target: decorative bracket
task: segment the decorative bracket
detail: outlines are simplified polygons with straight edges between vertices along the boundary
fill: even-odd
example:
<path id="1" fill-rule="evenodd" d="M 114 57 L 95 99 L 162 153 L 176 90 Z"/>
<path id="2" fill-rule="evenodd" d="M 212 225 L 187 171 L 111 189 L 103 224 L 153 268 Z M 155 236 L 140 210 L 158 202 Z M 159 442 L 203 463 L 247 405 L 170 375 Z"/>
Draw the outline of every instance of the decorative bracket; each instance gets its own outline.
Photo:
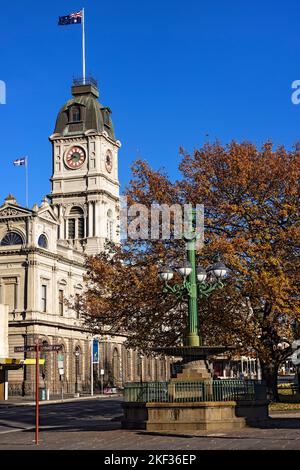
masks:
<path id="1" fill-rule="evenodd" d="M 172 286 L 166 282 L 163 291 L 165 293 L 171 293 L 176 296 L 177 300 L 182 300 L 190 296 L 192 288 L 190 281 L 184 280 L 182 284 L 175 284 Z M 197 283 L 198 295 L 199 298 L 208 298 L 215 289 L 224 287 L 224 284 L 220 281 L 213 283 Z"/>

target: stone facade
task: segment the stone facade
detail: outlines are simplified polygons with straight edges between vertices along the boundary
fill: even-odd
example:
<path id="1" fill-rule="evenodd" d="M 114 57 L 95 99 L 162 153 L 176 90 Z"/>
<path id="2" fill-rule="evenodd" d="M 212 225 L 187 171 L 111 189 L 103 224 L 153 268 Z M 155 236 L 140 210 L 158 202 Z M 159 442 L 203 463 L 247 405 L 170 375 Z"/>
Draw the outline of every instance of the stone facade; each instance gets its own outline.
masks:
<path id="1" fill-rule="evenodd" d="M 9 351 L 8 340 L 8 307 L 0 304 L 0 364 L 1 362 L 1 358 L 8 358 Z"/>
<path id="2" fill-rule="evenodd" d="M 9 355 L 16 358 L 33 357 L 33 353 L 13 353 L 16 346 L 32 345 L 37 340 L 44 344 L 63 344 L 63 349 L 59 354 L 51 352 L 44 354 L 46 361 L 40 371 L 41 385 L 49 389 L 50 394 L 82 392 L 90 391 L 92 337 L 76 313 L 65 304 L 65 299 L 74 298 L 84 290 L 83 280 L 85 256 L 100 253 L 107 241 L 119 242 L 119 202 L 118 151 L 121 145 L 115 138 L 109 109 L 102 106 L 98 101 L 99 91 L 93 82 L 72 87 L 72 97 L 59 112 L 54 133 L 50 137 L 53 150 L 53 174 L 51 180 L 52 190 L 39 207 L 35 204 L 32 209 L 21 207 L 11 194 L 0 208 L 0 302 L 9 306 Z M 100 384 L 100 370 L 105 370 L 102 385 L 120 387 L 127 381 L 166 379 L 169 374 L 165 361 L 143 358 L 135 351 L 127 351 L 123 345 L 125 337 L 99 337 L 100 349 L 100 364 L 94 366 L 95 385 Z M 9 372 L 9 389 L 11 394 L 32 394 L 34 387 L 34 367 L 25 365 L 23 369 Z M 63 360 L 64 364 L 64 376 L 59 376 L 58 359 Z"/>

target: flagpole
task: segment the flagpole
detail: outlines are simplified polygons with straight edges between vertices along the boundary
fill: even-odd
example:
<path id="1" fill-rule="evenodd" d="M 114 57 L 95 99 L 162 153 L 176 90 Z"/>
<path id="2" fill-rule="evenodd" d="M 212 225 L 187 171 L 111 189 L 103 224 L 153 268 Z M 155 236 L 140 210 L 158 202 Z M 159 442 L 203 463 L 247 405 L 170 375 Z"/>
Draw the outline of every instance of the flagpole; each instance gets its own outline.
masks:
<path id="1" fill-rule="evenodd" d="M 83 7 L 82 12 L 82 44 L 83 62 L 83 84 L 87 83 L 86 82 L 86 61 L 85 42 L 85 10 Z"/>
<path id="2" fill-rule="evenodd" d="M 26 157 L 25 162 L 25 171 L 26 187 L 26 207 L 29 208 L 28 197 L 28 157 Z"/>

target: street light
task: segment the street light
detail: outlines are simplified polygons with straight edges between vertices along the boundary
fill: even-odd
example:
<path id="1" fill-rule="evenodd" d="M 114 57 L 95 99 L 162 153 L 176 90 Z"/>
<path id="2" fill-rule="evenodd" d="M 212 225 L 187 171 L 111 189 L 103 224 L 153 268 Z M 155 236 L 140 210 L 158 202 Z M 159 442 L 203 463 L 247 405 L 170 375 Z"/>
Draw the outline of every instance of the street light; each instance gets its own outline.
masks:
<path id="1" fill-rule="evenodd" d="M 162 281 L 168 281 L 172 279 L 174 274 L 173 273 L 172 269 L 171 269 L 167 267 L 161 267 L 159 270 L 159 275 Z"/>
<path id="2" fill-rule="evenodd" d="M 205 269 L 203 267 L 199 266 L 196 271 L 197 275 L 197 279 L 199 283 L 204 283 L 207 278 L 207 273 Z"/>
<path id="3" fill-rule="evenodd" d="M 158 379 L 158 361 L 159 357 L 157 356 L 155 356 L 155 380 L 157 383 Z"/>
<path id="4" fill-rule="evenodd" d="M 79 361 L 80 351 L 76 348 L 74 355 L 75 355 L 75 393 L 77 396 L 78 392 L 78 373 Z"/>
<path id="5" fill-rule="evenodd" d="M 140 364 L 140 382 L 142 385 L 143 381 L 143 358 L 144 358 L 143 354 L 139 354 Z"/>
<path id="6" fill-rule="evenodd" d="M 188 333 L 185 339 L 186 346 L 193 347 L 199 347 L 201 345 L 201 339 L 199 335 L 198 308 L 198 299 L 209 296 L 215 289 L 224 287 L 222 281 L 226 276 L 228 272 L 228 268 L 223 263 L 219 261 L 213 264 L 206 269 L 201 266 L 197 266 L 196 261 L 196 242 L 197 236 L 195 228 L 196 210 L 191 210 L 189 220 L 189 229 L 184 238 L 187 244 L 187 260 L 181 265 L 176 267 L 176 271 L 180 273 L 183 278 L 183 282 L 170 285 L 168 282 L 174 277 L 174 271 L 168 266 L 164 266 L 159 269 L 159 277 L 165 283 L 164 290 L 165 293 L 171 293 L 176 296 L 178 300 L 188 299 Z"/>
<path id="7" fill-rule="evenodd" d="M 228 268 L 221 262 L 217 262 L 208 268 L 208 273 L 213 275 L 218 279 L 222 279 L 227 276 Z"/>
<path id="8" fill-rule="evenodd" d="M 185 278 L 186 278 L 191 274 L 192 270 L 192 265 L 189 261 L 185 261 L 182 265 L 176 268 L 179 273 Z"/>

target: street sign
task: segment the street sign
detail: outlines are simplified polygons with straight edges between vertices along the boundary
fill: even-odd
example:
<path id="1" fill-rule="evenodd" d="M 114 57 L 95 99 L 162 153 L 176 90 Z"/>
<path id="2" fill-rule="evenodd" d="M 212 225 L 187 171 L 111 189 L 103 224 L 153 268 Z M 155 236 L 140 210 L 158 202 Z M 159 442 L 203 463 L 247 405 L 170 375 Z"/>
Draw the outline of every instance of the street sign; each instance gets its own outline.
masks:
<path id="1" fill-rule="evenodd" d="M 25 359 L 25 360 L 21 362 L 25 365 L 36 365 L 36 359 Z M 44 365 L 45 363 L 45 359 L 39 359 L 39 365 Z"/>
<path id="2" fill-rule="evenodd" d="M 37 350 L 35 345 L 32 346 L 25 346 L 27 347 L 21 346 L 15 347 L 14 350 L 15 353 L 22 352 L 26 352 L 24 351 L 28 352 Z"/>
<path id="3" fill-rule="evenodd" d="M 98 339 L 94 339 L 93 342 L 93 363 L 99 364 L 99 343 Z"/>
<path id="4" fill-rule="evenodd" d="M 59 351 L 62 349 L 62 345 L 43 345 L 45 346 L 41 346 L 40 350 L 44 352 L 48 352 Z"/>
<path id="5" fill-rule="evenodd" d="M 105 375 L 105 373 L 104 369 L 101 369 L 100 371 L 100 375 L 103 376 Z"/>
<path id="6" fill-rule="evenodd" d="M 59 351 L 62 349 L 62 345 L 38 345 L 40 346 L 39 349 L 42 352 L 52 352 Z M 18 346 L 14 348 L 14 352 L 16 353 L 25 352 L 29 352 L 36 351 L 36 345 L 30 345 L 28 346 Z"/>

